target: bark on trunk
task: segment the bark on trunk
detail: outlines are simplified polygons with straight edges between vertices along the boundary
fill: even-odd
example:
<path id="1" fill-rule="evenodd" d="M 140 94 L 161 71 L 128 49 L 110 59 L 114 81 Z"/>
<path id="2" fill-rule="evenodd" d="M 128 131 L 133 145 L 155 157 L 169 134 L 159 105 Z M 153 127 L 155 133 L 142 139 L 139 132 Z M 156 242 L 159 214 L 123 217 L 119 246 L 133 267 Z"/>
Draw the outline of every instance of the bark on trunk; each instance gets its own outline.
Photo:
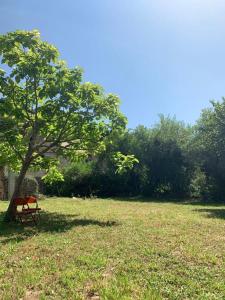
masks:
<path id="1" fill-rule="evenodd" d="M 16 213 L 15 198 L 19 197 L 21 193 L 22 184 L 29 167 L 30 163 L 30 159 L 26 161 L 25 161 L 22 167 L 18 177 L 16 181 L 14 192 L 11 199 L 5 216 L 4 221 L 7 222 L 15 221 L 16 217 Z"/>

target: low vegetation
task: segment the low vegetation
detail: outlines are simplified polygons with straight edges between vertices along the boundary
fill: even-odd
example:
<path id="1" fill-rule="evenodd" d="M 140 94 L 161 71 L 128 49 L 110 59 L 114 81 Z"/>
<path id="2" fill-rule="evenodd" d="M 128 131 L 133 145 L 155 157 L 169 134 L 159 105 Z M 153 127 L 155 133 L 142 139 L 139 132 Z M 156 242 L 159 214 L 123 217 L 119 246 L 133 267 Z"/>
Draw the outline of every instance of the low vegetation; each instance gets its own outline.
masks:
<path id="1" fill-rule="evenodd" d="M 225 273 L 225 245 L 224 241 L 225 217 L 225 206 L 207 205 L 184 203 L 149 202 L 132 200 L 127 201 L 94 199 L 90 200 L 58 198 L 53 198 L 40 201 L 40 205 L 43 209 L 39 226 L 27 225 L 23 226 L 0 223 L 0 299 L 116 299 L 225 299 L 224 277 Z M 7 206 L 7 202 L 0 202 L 0 218 L 2 219 Z"/>
<path id="2" fill-rule="evenodd" d="M 166 117 L 161 114 L 159 122 L 155 126 L 148 128 L 143 126 L 139 126 L 119 136 L 115 136 L 112 144 L 108 144 L 105 151 L 87 160 L 75 162 L 65 166 L 62 171 L 64 176 L 64 181 L 46 185 L 45 192 L 47 194 L 70 197 L 73 195 L 80 195 L 84 196 L 95 195 L 99 197 L 131 196 L 143 195 L 150 198 L 161 197 L 210 199 L 216 202 L 224 202 L 225 198 L 225 127 L 224 123 L 225 113 L 225 98 L 220 102 L 212 102 L 212 107 L 203 111 L 196 125 L 192 126 L 188 126 L 174 118 Z M 133 168 L 129 169 L 126 173 L 118 174 L 112 160 L 113 153 L 120 152 L 126 155 L 134 155 L 139 163 L 134 164 Z"/>

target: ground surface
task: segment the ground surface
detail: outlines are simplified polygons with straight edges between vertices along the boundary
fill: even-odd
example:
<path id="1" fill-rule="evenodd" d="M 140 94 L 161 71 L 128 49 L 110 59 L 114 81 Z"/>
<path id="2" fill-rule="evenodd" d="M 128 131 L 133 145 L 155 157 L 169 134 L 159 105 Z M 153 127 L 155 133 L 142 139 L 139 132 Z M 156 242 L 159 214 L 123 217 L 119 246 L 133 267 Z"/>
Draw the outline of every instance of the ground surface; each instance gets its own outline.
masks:
<path id="1" fill-rule="evenodd" d="M 15 225 L 9 228 L 0 223 L 0 299 L 94 299 L 113 299 L 117 300 L 124 299 L 225 299 L 225 206 L 205 206 L 185 204 L 104 200 L 49 199 L 41 201 L 40 205 L 44 210 L 38 227 Z M 2 213 L 6 208 L 6 202 L 0 202 L 0 218 L 4 217 Z"/>

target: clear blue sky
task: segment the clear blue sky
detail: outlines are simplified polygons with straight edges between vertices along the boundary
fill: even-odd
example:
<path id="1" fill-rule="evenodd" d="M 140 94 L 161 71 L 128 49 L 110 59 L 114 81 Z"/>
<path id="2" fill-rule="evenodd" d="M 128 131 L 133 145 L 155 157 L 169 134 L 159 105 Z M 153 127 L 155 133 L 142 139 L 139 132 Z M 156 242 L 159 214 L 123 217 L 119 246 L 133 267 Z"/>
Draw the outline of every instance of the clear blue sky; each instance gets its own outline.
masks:
<path id="1" fill-rule="evenodd" d="M 192 123 L 197 119 L 202 108 L 209 106 L 209 99 L 220 99 L 225 93 L 225 0 L 219 0 L 85 0 L 0 0 L 0 33 L 4 33 L 18 29 L 40 29 L 42 38 L 57 46 L 61 53 L 61 57 L 68 62 L 69 66 L 79 65 L 85 69 L 85 80 L 100 83 L 107 92 L 112 92 L 119 95 L 122 101 L 121 109 L 129 119 L 129 127 L 133 128 L 140 123 L 149 126 L 157 122 L 159 113 L 176 115 L 177 119 Z"/>

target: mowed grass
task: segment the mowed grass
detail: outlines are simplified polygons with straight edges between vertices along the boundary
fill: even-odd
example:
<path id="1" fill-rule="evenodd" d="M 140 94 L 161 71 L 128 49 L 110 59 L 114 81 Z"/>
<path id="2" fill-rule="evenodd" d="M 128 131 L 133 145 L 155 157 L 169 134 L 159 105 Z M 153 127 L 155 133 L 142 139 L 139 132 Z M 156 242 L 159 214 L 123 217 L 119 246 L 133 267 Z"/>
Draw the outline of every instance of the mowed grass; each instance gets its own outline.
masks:
<path id="1" fill-rule="evenodd" d="M 171 203 L 106 200 L 96 199 L 92 200 L 53 198 L 40 201 L 43 212 L 38 226 L 29 225 L 23 226 L 19 224 L 8 227 L 0 223 L 0 299 L 113 299 L 117 300 L 126 299 L 225 299 L 225 206 L 207 206 Z M 0 214 L 2 218 L 7 205 L 7 202 L 0 202 Z"/>

